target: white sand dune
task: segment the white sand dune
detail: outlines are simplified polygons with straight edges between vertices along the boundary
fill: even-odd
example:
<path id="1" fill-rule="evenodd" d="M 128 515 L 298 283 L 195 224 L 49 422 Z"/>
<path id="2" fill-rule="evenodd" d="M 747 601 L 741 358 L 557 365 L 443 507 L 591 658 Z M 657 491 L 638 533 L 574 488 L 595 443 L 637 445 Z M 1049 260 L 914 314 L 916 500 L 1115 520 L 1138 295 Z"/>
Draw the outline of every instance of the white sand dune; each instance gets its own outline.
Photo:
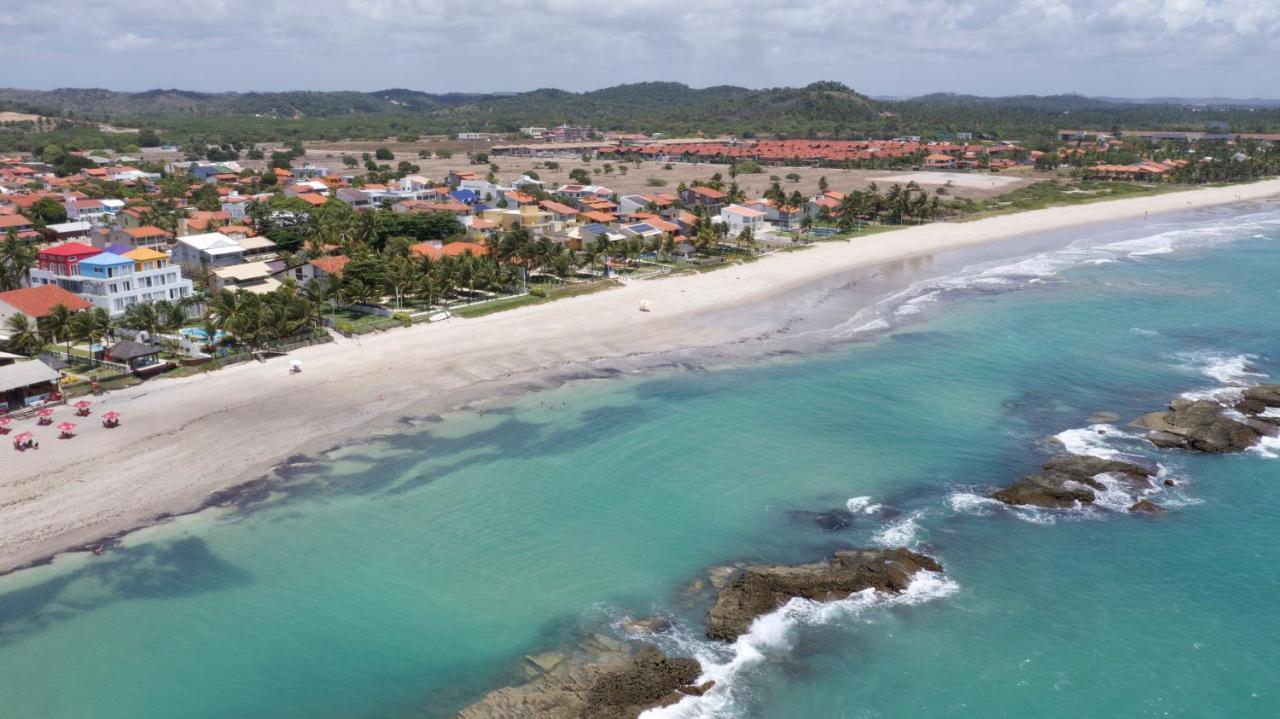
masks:
<path id="1" fill-rule="evenodd" d="M 966 223 L 939 223 L 776 255 L 755 263 L 711 273 L 635 282 L 623 288 L 468 320 L 453 320 L 300 350 L 294 354 L 306 371 L 290 376 L 288 360 L 244 364 L 202 376 L 157 380 L 101 398 L 80 436 L 66 442 L 42 435 L 42 449 L 19 454 L 0 444 L 0 571 L 151 521 L 158 513 L 187 511 L 202 504 L 210 492 L 246 481 L 292 453 L 370 429 L 397 416 L 443 410 L 468 400 L 505 391 L 544 372 L 586 360 L 726 343 L 749 328 L 732 329 L 701 320 L 711 312 L 761 301 L 837 274 L 890 261 L 1048 231 L 1280 195 L 1280 179 L 1248 185 L 1206 189 L 1015 214 Z M 123 426 L 107 431 L 95 419 L 110 408 L 123 413 Z M 652 312 L 637 311 L 642 298 L 652 302 Z"/>

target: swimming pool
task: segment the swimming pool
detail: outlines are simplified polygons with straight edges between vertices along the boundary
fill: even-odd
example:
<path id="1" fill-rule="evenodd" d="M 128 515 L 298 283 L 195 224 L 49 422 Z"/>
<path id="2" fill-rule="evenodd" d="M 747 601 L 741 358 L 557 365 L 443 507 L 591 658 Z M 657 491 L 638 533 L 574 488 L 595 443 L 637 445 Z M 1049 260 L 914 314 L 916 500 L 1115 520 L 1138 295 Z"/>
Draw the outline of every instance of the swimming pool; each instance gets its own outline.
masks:
<path id="1" fill-rule="evenodd" d="M 180 334 L 189 341 L 208 344 L 210 340 L 207 333 L 203 328 L 195 327 L 188 327 L 180 330 Z M 226 337 L 226 333 L 220 330 L 216 330 L 213 340 L 215 344 L 223 342 Z"/>

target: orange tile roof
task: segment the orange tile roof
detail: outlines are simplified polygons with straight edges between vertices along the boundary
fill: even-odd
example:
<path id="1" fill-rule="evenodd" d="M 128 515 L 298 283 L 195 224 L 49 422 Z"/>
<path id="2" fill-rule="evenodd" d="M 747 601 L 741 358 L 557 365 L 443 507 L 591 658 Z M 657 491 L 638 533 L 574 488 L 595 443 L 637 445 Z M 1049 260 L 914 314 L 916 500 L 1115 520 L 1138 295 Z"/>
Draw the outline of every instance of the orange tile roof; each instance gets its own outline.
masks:
<path id="1" fill-rule="evenodd" d="M 0 293 L 0 301 L 31 317 L 40 318 L 49 314 L 56 305 L 63 305 L 73 312 L 92 308 L 93 304 L 74 294 L 56 285 L 49 284 L 36 287 L 18 289 Z"/>
<path id="2" fill-rule="evenodd" d="M 296 196 L 298 198 L 314 206 L 318 206 L 326 204 L 329 201 L 324 197 L 316 193 L 303 193 Z"/>
<path id="3" fill-rule="evenodd" d="M 350 262 L 350 258 L 342 255 L 335 256 L 323 256 L 311 260 L 311 265 L 325 273 L 330 275 L 341 277 L 344 267 Z"/>
<path id="4" fill-rule="evenodd" d="M 489 254 L 489 248 L 483 244 L 461 241 L 444 244 L 441 248 L 427 242 L 415 244 L 410 247 L 411 253 L 418 256 L 427 257 L 433 260 L 438 260 L 446 256 L 459 256 L 464 254 L 468 251 L 477 256 Z"/>
<path id="5" fill-rule="evenodd" d="M 594 222 L 605 224 L 616 220 L 616 216 L 611 214 L 597 211 L 589 211 L 581 213 L 582 217 L 586 218 Z"/>
<path id="6" fill-rule="evenodd" d="M 561 214 L 574 215 L 579 214 L 577 210 L 564 204 L 549 200 L 545 200 L 539 203 L 542 208 L 557 214 Z"/>
<path id="7" fill-rule="evenodd" d="M 172 237 L 172 234 L 160 228 L 153 226 L 143 226 L 134 228 L 124 228 L 123 232 L 128 235 L 135 238 L 146 238 L 161 235 L 167 237 Z"/>

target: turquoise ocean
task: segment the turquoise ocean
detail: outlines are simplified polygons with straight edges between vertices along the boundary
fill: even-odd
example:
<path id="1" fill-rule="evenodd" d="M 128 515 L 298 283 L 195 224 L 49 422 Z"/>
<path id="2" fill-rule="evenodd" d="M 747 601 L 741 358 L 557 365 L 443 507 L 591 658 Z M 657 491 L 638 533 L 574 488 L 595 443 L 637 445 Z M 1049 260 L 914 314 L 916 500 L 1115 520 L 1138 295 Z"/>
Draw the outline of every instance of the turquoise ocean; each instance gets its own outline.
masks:
<path id="1" fill-rule="evenodd" d="M 1280 448 L 1274 444 L 1234 457 L 1156 451 L 1132 435 L 1128 421 L 1187 392 L 1222 392 L 1280 376 L 1280 206 L 1253 205 L 1077 230 L 1017 257 L 989 258 L 921 276 L 868 308 L 852 301 L 839 321 L 761 346 L 759 356 L 723 364 L 683 354 L 673 368 L 620 378 L 578 381 L 348 446 L 282 467 L 280 490 L 134 533 L 101 557 L 77 554 L 0 578 L 0 716 L 9 719 L 273 718 L 358 719 L 449 716 L 491 689 L 517 681 L 521 657 L 573 642 L 587 632 L 617 633 L 622 619 L 660 614 L 675 620 L 675 632 L 655 640 L 666 650 L 698 655 L 717 690 L 653 714 L 668 717 L 1280 717 Z M 921 578 L 898 598 L 860 596 L 824 607 L 796 604 L 761 621 L 733 647 L 699 639 L 707 599 L 685 589 L 717 564 L 814 561 L 841 547 L 902 544 L 938 557 L 946 574 Z M 1013 511 L 982 498 L 1059 452 L 1146 456 L 1177 484 L 1150 497 L 1173 511 L 1157 519 L 1128 515 L 1120 493 L 1090 511 Z M 847 527 L 821 526 L 818 514 L 843 509 L 853 518 Z"/>

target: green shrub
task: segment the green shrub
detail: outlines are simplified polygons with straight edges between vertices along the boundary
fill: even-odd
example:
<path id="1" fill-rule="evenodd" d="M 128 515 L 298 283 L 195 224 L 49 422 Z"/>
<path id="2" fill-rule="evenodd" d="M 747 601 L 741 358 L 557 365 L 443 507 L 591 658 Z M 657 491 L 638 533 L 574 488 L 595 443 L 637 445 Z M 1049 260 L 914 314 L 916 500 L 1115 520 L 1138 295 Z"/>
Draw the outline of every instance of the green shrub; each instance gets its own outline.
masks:
<path id="1" fill-rule="evenodd" d="M 651 177 L 646 180 L 646 185 L 652 187 L 664 187 L 668 185 L 667 181 L 663 179 L 654 177 Z"/>
<path id="2" fill-rule="evenodd" d="M 412 325 L 412 319 L 408 313 L 404 312 L 397 312 L 392 315 L 392 318 L 399 322 L 402 327 L 408 327 Z"/>
<path id="3" fill-rule="evenodd" d="M 529 290 L 529 294 L 534 297 L 541 298 L 547 297 L 547 292 L 545 289 L 536 287 Z"/>
<path id="4" fill-rule="evenodd" d="M 355 327 L 353 323 L 346 321 L 339 321 L 335 323 L 334 330 L 347 337 L 351 337 L 355 332 Z"/>

